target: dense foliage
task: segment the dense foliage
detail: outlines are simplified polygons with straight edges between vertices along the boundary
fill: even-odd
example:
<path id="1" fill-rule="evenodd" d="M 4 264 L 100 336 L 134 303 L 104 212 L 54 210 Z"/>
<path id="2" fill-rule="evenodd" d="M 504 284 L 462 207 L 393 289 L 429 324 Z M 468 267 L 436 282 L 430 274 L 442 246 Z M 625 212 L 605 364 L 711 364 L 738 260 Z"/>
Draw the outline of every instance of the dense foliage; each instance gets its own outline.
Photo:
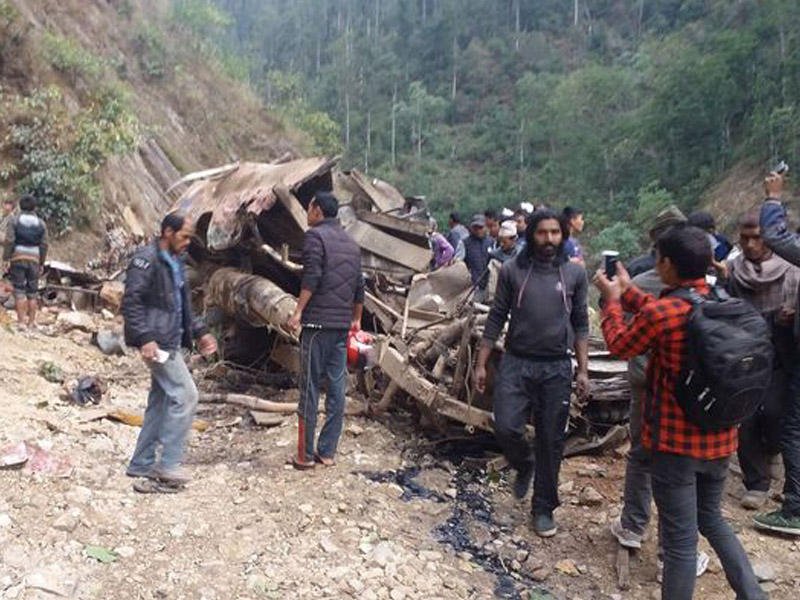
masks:
<path id="1" fill-rule="evenodd" d="M 487 206 L 513 205 L 524 199 L 584 205 L 596 230 L 615 225 L 614 235 L 633 226 L 671 198 L 690 209 L 702 190 L 743 157 L 765 165 L 779 157 L 796 164 L 800 154 L 800 2 L 786 0 L 342 0 L 180 0 L 200 15 L 210 4 L 233 18 L 230 26 L 217 20 L 216 39 L 248 60 L 250 79 L 271 105 L 288 113 L 314 136 L 318 147 L 332 152 L 337 144 L 345 154 L 345 163 L 394 180 L 408 192 L 426 194 L 441 214 L 454 206 L 466 213 Z"/>

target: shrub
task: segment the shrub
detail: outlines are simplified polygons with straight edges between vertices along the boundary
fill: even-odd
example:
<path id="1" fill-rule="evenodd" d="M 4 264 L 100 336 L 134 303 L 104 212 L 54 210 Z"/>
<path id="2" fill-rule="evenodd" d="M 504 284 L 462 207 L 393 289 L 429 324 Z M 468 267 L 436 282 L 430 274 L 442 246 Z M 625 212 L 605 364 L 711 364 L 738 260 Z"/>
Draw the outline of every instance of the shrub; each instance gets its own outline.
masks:
<path id="1" fill-rule="evenodd" d="M 3 172 L 7 180 L 15 178 L 18 193 L 30 193 L 37 197 L 41 213 L 56 234 L 63 232 L 79 218 L 92 212 L 96 206 L 100 193 L 94 174 L 110 155 L 130 151 L 135 147 L 138 130 L 136 120 L 128 108 L 123 94 L 112 88 L 103 88 L 92 101 L 91 105 L 76 115 L 71 115 L 66 111 L 60 91 L 54 87 L 43 90 L 38 90 L 29 96 L 13 98 L 10 102 L 13 118 L 4 141 L 3 150 L 15 160 L 14 167 Z"/>
<path id="2" fill-rule="evenodd" d="M 45 57 L 56 70 L 63 73 L 74 83 L 81 79 L 91 82 L 99 79 L 103 72 L 105 65 L 104 61 L 85 49 L 77 42 L 69 38 L 50 33 L 45 33 L 42 40 L 42 46 Z"/>
<path id="3" fill-rule="evenodd" d="M 140 29 L 135 36 L 133 41 L 134 51 L 138 58 L 140 67 L 145 78 L 151 80 L 162 79 L 166 75 L 169 62 L 169 59 L 164 38 L 162 33 L 154 27 L 148 26 Z"/>

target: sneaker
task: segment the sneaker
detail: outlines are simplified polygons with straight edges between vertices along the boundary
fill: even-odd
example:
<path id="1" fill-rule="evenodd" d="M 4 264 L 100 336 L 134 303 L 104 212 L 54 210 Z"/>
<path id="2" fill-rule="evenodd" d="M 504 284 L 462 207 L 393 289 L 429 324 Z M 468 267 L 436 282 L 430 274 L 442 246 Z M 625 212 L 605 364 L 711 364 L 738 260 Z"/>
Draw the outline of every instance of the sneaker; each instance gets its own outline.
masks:
<path id="1" fill-rule="evenodd" d="M 530 486 L 534 471 L 533 464 L 528 463 L 526 467 L 521 470 L 517 471 L 516 477 L 513 486 L 513 493 L 516 498 L 522 500 L 527 494 Z"/>
<path id="2" fill-rule="evenodd" d="M 612 534 L 617 540 L 622 547 L 633 549 L 640 549 L 642 544 L 642 538 L 643 536 L 623 527 L 619 516 L 610 523 L 610 530 Z"/>
<path id="3" fill-rule="evenodd" d="M 133 478 L 149 478 L 153 476 L 153 472 L 152 469 L 139 469 L 128 467 L 125 472 L 126 476 Z"/>
<path id="4" fill-rule="evenodd" d="M 557 526 L 551 513 L 544 513 L 542 514 L 534 515 L 533 520 L 533 529 L 538 536 L 545 538 L 554 536 L 557 531 Z"/>
<path id="5" fill-rule="evenodd" d="M 191 481 L 191 477 L 185 469 L 181 467 L 176 467 L 169 469 L 164 469 L 160 467 L 157 467 L 153 469 L 151 477 L 160 481 L 163 482 L 176 485 L 182 485 Z"/>
<path id="6" fill-rule="evenodd" d="M 708 554 L 702 551 L 698 551 L 697 555 L 696 564 L 696 577 L 700 577 L 707 571 L 710 560 L 710 558 Z"/>
<path id="7" fill-rule="evenodd" d="M 704 574 L 707 571 L 710 560 L 710 558 L 708 554 L 702 551 L 698 551 L 696 558 L 696 577 L 698 578 Z M 659 557 L 657 561 L 658 571 L 656 579 L 658 583 L 663 583 L 663 573 L 664 565 L 662 560 Z"/>
<path id="8" fill-rule="evenodd" d="M 754 524 L 756 528 L 779 532 L 791 535 L 800 535 L 800 516 L 786 516 L 780 509 L 769 513 L 759 514 L 754 517 Z"/>
<path id="9" fill-rule="evenodd" d="M 749 510 L 757 510 L 762 508 L 768 500 L 768 492 L 759 490 L 747 490 L 740 502 L 742 507 Z"/>

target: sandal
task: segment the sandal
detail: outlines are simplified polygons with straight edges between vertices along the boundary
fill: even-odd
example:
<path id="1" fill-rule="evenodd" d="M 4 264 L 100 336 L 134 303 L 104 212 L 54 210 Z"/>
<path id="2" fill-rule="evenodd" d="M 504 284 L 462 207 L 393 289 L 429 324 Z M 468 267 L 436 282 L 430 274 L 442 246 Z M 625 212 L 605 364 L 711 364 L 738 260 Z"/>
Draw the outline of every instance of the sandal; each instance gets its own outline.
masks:
<path id="1" fill-rule="evenodd" d="M 170 485 L 160 481 L 152 479 L 143 479 L 133 483 L 133 490 L 139 493 L 146 494 L 174 494 L 179 492 L 184 487 L 182 486 Z"/>
<path id="2" fill-rule="evenodd" d="M 300 461 L 296 456 L 290 457 L 290 464 L 297 470 L 310 470 L 315 468 L 317 464 L 313 461 L 309 462 Z"/>
<path id="3" fill-rule="evenodd" d="M 324 457 L 314 452 L 314 461 L 319 464 L 326 467 L 332 467 L 336 465 L 335 459 L 332 457 Z"/>

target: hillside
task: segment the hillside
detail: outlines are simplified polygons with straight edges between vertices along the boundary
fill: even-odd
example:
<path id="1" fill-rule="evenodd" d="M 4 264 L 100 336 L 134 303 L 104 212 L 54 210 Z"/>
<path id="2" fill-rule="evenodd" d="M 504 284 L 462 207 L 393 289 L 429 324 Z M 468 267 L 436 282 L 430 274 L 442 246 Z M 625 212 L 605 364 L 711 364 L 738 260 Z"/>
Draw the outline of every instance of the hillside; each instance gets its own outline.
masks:
<path id="1" fill-rule="evenodd" d="M 267 161 L 302 148 L 303 140 L 270 116 L 245 84 L 226 73 L 236 71 L 214 48 L 203 42 L 201 26 L 214 26 L 213 20 L 188 23 L 180 16 L 178 3 L 161 0 L 0 0 L 0 129 L 6 132 L 0 148 L 0 188 L 6 195 L 33 190 L 43 200 L 51 228 L 68 232 L 54 243 L 53 257 L 80 263 L 97 251 L 106 222 L 124 223 L 127 229 L 149 231 L 168 204 L 162 192 L 184 173 L 238 159 Z"/>
<path id="2" fill-rule="evenodd" d="M 233 17 L 233 24 L 218 31 L 217 41 L 246 59 L 253 82 L 276 109 L 302 106 L 327 115 L 340 127 L 338 142 L 347 164 L 392 181 L 410 193 L 426 195 L 441 220 L 453 208 L 465 213 L 527 201 L 577 205 L 587 210 L 587 240 L 592 251 L 611 246 L 634 253 L 653 214 L 671 202 L 689 212 L 745 174 L 762 173 L 781 158 L 794 165 L 800 156 L 800 68 L 800 3 L 792 0 L 374 0 L 206 0 Z M 738 209 L 736 203 L 718 209 L 721 216 Z"/>

